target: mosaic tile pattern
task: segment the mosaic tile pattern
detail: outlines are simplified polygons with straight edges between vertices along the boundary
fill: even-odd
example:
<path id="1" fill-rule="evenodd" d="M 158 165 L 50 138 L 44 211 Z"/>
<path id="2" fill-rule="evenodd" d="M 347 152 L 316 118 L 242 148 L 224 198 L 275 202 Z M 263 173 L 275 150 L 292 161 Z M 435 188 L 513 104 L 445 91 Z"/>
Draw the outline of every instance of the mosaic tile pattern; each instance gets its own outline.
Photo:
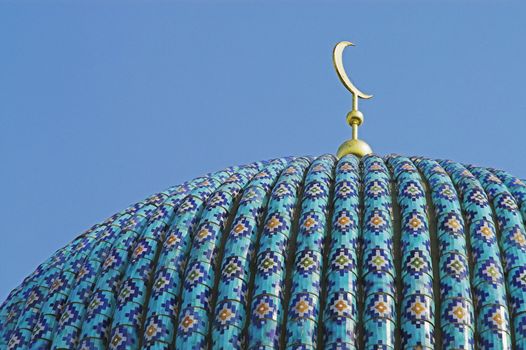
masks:
<path id="1" fill-rule="evenodd" d="M 425 189 L 418 171 L 414 164 L 406 157 L 388 157 L 387 162 L 392 169 L 397 189 L 397 197 L 400 214 L 400 248 L 401 276 L 402 284 L 399 310 L 400 316 L 401 348 L 407 349 L 434 349 L 435 343 L 435 291 L 433 287 L 434 283 L 430 226 L 428 212 L 428 206 Z"/>
<path id="2" fill-rule="evenodd" d="M 361 270 L 363 285 L 363 296 L 364 300 L 362 324 L 363 328 L 363 348 L 394 349 L 396 344 L 395 330 L 398 324 L 397 298 L 400 292 L 396 280 L 397 274 L 395 261 L 398 256 L 395 256 L 394 227 L 390 173 L 387 166 L 379 156 L 367 156 L 363 161 L 363 187 L 364 213 L 362 227 L 362 236 L 363 248 Z"/>
<path id="3" fill-rule="evenodd" d="M 125 209 L 89 229 L 55 253 L 17 286 L 0 306 L 0 349 L 251 349 L 365 349 L 369 350 L 420 349 L 526 349 L 526 183 L 503 171 L 415 157 L 369 155 L 361 159 L 349 155 L 338 161 L 331 154 L 318 157 L 289 157 L 228 168 L 167 189 Z"/>

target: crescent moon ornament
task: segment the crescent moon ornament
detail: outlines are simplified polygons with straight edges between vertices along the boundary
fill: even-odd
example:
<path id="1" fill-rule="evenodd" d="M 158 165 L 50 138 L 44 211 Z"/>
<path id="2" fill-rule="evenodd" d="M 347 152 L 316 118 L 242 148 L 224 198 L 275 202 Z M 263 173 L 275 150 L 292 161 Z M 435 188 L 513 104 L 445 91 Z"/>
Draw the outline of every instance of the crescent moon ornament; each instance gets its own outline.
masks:
<path id="1" fill-rule="evenodd" d="M 371 147 L 365 142 L 358 139 L 358 128 L 363 122 L 364 118 L 362 113 L 358 109 L 358 98 L 369 99 L 373 97 L 373 95 L 367 94 L 358 89 L 352 82 L 346 72 L 343 63 L 343 52 L 346 47 L 350 46 L 354 46 L 354 44 L 348 41 L 343 41 L 336 44 L 333 51 L 333 64 L 339 78 L 342 83 L 352 94 L 352 110 L 347 115 L 347 122 L 352 128 L 352 139 L 346 141 L 338 148 L 337 157 L 339 159 L 348 154 L 353 154 L 359 157 L 372 153 Z"/>
<path id="2" fill-rule="evenodd" d="M 369 99 L 373 97 L 373 95 L 366 94 L 358 89 L 352 82 L 349 78 L 345 70 L 343 63 L 343 53 L 346 47 L 351 46 L 355 46 L 354 44 L 348 41 L 341 41 L 334 47 L 333 54 L 333 61 L 334 67 L 337 73 L 340 80 L 344 85 L 353 95 L 363 99 Z"/>

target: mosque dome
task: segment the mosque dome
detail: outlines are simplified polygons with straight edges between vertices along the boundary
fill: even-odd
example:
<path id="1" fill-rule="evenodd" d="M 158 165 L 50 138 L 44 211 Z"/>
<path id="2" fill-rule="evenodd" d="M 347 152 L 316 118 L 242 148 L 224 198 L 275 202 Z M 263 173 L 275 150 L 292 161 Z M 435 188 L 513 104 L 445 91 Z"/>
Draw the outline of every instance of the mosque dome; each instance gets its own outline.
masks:
<path id="1" fill-rule="evenodd" d="M 345 156 L 338 161 L 332 154 L 318 157 L 290 157 L 232 167 L 187 182 L 154 195 L 93 226 L 57 252 L 14 289 L 0 308 L 0 347 L 12 349 L 207 349 L 434 349 L 498 349 L 525 348 L 526 240 L 523 220 L 526 216 L 526 184 L 504 171 L 463 165 L 454 162 L 396 156 Z"/>
<path id="2" fill-rule="evenodd" d="M 353 128 L 353 138 L 341 145 L 337 157 L 330 155 L 280 158 L 227 168 L 178 185 L 144 199 L 89 229 L 50 257 L 12 291 L 0 307 L 0 349 L 210 349 L 286 350 L 511 349 L 526 349 L 526 183 L 504 171 L 462 164 L 451 161 L 393 155 L 382 157 L 371 152 L 371 148 L 357 137 L 357 129 L 364 119 L 357 107 L 358 98 L 371 98 L 351 84 L 341 65 L 341 51 L 351 43 L 345 42 L 335 48 L 335 64 L 340 78 L 355 98 L 347 120 Z"/>

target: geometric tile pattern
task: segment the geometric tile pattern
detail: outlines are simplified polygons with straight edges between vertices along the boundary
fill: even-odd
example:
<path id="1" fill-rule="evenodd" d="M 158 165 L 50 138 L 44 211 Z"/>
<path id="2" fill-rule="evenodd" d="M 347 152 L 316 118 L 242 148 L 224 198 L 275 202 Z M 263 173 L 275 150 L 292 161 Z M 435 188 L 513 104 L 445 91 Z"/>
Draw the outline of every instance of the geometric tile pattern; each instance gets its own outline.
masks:
<path id="1" fill-rule="evenodd" d="M 453 349 L 473 349 L 475 340 L 475 328 L 473 298 L 471 290 L 470 277 L 469 249 L 467 245 L 466 226 L 463 216 L 457 192 L 450 177 L 439 163 L 433 160 L 423 159 L 413 159 L 423 178 L 429 185 L 432 209 L 432 213 L 436 227 L 435 234 L 437 252 L 431 255 L 435 258 L 433 265 L 438 267 L 434 271 L 435 283 L 434 288 L 438 290 L 439 297 L 436 304 L 437 320 L 441 327 L 435 327 L 435 339 L 440 339 L 444 348 Z"/>
<path id="2" fill-rule="evenodd" d="M 476 320 L 472 323 L 477 333 L 475 341 L 480 349 L 512 349 L 512 332 L 509 326 L 509 306 L 506 287 L 503 274 L 502 253 L 498 243 L 498 229 L 495 224 L 494 213 L 488 198 L 488 194 L 484 191 L 479 178 L 468 169 L 462 165 L 448 161 L 441 161 L 441 165 L 449 174 L 461 198 L 464 218 L 469 231 L 465 236 L 469 238 L 470 244 L 471 276 L 471 287 Z"/>
<path id="3" fill-rule="evenodd" d="M 145 199 L 95 225 L 57 251 L 14 289 L 0 306 L 0 349 L 351 349 L 526 349 L 526 183 L 501 170 L 469 166 L 445 160 L 369 155 L 359 159 L 351 155 L 337 161 L 331 154 L 318 157 L 289 157 L 232 167 L 191 180 Z"/>
<path id="4" fill-rule="evenodd" d="M 435 295 L 430 225 L 429 214 L 429 209 L 423 182 L 418 170 L 410 159 L 403 157 L 388 157 L 387 162 L 392 169 L 396 184 L 396 195 L 399 209 L 400 225 L 400 253 L 398 261 L 401 265 L 401 280 L 399 314 L 401 338 L 400 343 L 402 348 L 413 349 L 435 349 Z"/>
<path id="5" fill-rule="evenodd" d="M 363 295 L 364 301 L 362 323 L 363 321 L 363 335 L 359 340 L 359 347 L 370 348 L 377 348 L 382 347 L 392 349 L 396 346 L 395 330 L 398 324 L 398 311 L 396 305 L 400 289 L 397 285 L 397 269 L 400 269 L 400 265 L 395 263 L 399 257 L 394 254 L 399 243 L 394 236 L 394 224 L 392 201 L 391 181 L 387 165 L 379 156 L 371 156 L 363 160 L 364 212 L 363 221 L 361 274 L 363 282 Z"/>

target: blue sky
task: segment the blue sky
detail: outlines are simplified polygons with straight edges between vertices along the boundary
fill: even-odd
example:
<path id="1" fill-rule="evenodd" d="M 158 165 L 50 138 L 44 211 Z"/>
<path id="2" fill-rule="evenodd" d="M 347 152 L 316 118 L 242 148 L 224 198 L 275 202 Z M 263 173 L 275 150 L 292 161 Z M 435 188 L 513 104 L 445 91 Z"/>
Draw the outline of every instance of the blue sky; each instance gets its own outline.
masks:
<path id="1" fill-rule="evenodd" d="M 524 132 L 526 128 L 526 45 L 525 5 L 517 1 L 393 1 L 315 1 L 79 2 L 4 2 L 0 3 L 0 146 L 2 161 L 0 176 L 1 212 L 0 300 L 46 258 L 85 229 L 131 203 L 183 181 L 226 166 L 286 155 L 334 153 L 341 142 L 351 135 L 344 119 L 352 101 L 331 67 L 332 46 L 339 40 L 353 40 L 358 46 L 347 50 L 344 58 L 351 77 L 360 88 L 375 95 L 374 99 L 360 103 L 366 119 L 360 133 L 379 154 L 395 153 L 443 158 L 505 169 L 526 179 Z"/>

